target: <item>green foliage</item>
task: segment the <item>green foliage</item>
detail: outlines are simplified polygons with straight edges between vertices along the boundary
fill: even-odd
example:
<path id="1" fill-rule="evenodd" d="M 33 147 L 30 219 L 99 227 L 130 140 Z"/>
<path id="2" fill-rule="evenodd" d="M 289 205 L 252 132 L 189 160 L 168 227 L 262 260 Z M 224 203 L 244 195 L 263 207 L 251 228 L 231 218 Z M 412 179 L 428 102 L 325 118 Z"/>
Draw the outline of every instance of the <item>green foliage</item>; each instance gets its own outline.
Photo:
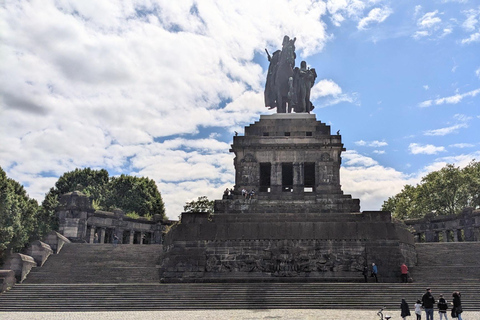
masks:
<path id="1" fill-rule="evenodd" d="M 1 253 L 6 252 L 11 250 L 18 251 L 24 247 L 29 241 L 34 239 L 38 236 L 35 232 L 37 219 L 38 208 L 38 204 L 36 200 L 30 199 L 22 185 L 14 180 L 8 178 L 0 166 L 0 260 L 3 258 Z"/>
<path id="2" fill-rule="evenodd" d="M 406 185 L 399 194 L 389 198 L 382 206 L 382 210 L 391 211 L 394 217 L 399 219 L 420 218 L 430 213 L 437 215 L 447 215 L 458 214 L 466 207 L 470 206 L 476 208 L 480 207 L 480 200 L 479 196 L 480 188 L 480 163 L 472 161 L 469 165 L 462 169 L 449 164 L 440 170 L 427 174 L 417 186 Z"/>
<path id="3" fill-rule="evenodd" d="M 186 202 L 184 206 L 184 212 L 208 212 L 213 213 L 214 207 L 214 201 L 209 201 L 207 197 L 205 196 L 200 196 L 202 197 L 198 197 L 197 201 L 194 200 L 190 202 Z"/>
<path id="4" fill-rule="evenodd" d="M 165 213 L 164 204 L 160 193 L 154 181 L 147 178 L 122 175 L 119 177 L 109 177 L 108 171 L 103 169 L 99 170 L 93 170 L 89 168 L 77 169 L 66 173 L 59 178 L 54 187 L 47 193 L 40 212 L 40 216 L 39 233 L 44 234 L 52 230 L 58 230 L 58 223 L 55 211 L 60 196 L 68 192 L 79 191 L 91 197 L 94 209 L 99 210 L 112 210 L 117 207 L 125 212 L 130 212 L 135 213 L 137 217 L 153 216 L 155 214 L 161 214 L 165 219 Z"/>
<path id="5" fill-rule="evenodd" d="M 148 178 L 123 175 L 119 177 L 114 177 L 110 180 L 107 191 L 106 202 L 107 207 L 115 206 L 127 212 L 134 212 L 141 216 L 159 214 L 165 217 L 165 211 L 163 201 L 154 180 Z"/>

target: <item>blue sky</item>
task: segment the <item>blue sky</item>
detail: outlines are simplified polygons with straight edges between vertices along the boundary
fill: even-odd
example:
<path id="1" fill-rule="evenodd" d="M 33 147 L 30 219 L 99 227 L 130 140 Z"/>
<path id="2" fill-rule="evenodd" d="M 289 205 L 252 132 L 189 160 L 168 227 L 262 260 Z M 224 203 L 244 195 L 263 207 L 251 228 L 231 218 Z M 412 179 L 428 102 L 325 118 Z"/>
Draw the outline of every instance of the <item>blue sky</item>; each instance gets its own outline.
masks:
<path id="1" fill-rule="evenodd" d="M 265 48 L 272 52 L 280 48 L 283 36 L 297 37 L 297 65 L 303 60 L 316 69 L 318 77 L 312 93 L 317 119 L 330 125 L 333 133 L 339 129 L 347 151 L 343 153 L 341 180 L 344 191 L 360 199 L 362 210 L 378 210 L 384 200 L 400 191 L 404 184 L 417 184 L 424 175 L 449 163 L 462 167 L 480 156 L 480 3 L 472 0 L 393 1 L 385 0 L 267 1 L 134 1 L 6 0 L 0 7 L 1 48 L 0 79 L 0 165 L 10 177 L 24 184 L 30 195 L 40 201 L 63 173 L 82 167 L 105 168 L 113 175 L 126 174 L 149 177 L 156 181 L 165 202 L 168 216 L 173 219 L 179 215 L 185 202 L 206 194 L 211 199 L 221 198 L 222 190 L 234 184 L 233 155 L 228 152 L 235 130 L 242 134 L 244 127 L 258 120 L 261 114 L 273 113 L 263 106 L 263 90 L 268 62 L 264 53 Z"/>

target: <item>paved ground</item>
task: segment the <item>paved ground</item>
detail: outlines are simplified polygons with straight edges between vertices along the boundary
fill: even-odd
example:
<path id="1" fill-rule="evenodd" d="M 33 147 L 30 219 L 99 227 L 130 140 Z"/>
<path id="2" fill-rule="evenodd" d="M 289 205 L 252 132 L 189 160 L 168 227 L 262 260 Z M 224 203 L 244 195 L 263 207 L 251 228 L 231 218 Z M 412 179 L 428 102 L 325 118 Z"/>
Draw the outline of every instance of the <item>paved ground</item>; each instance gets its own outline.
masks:
<path id="1" fill-rule="evenodd" d="M 187 311 L 151 311 L 135 312 L 131 311 L 127 312 L 96 312 L 86 313 L 74 312 L 70 313 L 60 312 L 55 313 L 51 312 L 38 313 L 34 312 L 24 312 L 12 313 L 0 312 L 0 319 L 5 320 L 22 320 L 26 319 L 43 320 L 61 319 L 76 320 L 94 319 L 95 320 L 111 320 L 164 319 L 173 320 L 206 319 L 211 320 L 220 319 L 224 320 L 229 319 L 240 319 L 253 320 L 262 319 L 275 320 L 290 319 L 341 320 L 370 320 L 379 319 L 374 310 L 290 310 L 209 310 Z M 471 312 L 465 311 L 463 314 L 463 320 L 480 320 L 480 312 Z M 388 311 L 384 313 L 392 316 L 392 320 L 400 319 L 400 311 Z M 435 313 L 434 319 L 439 320 L 438 313 Z M 414 320 L 415 316 L 406 318 L 409 320 Z M 422 314 L 422 319 L 425 319 L 425 314 Z"/>

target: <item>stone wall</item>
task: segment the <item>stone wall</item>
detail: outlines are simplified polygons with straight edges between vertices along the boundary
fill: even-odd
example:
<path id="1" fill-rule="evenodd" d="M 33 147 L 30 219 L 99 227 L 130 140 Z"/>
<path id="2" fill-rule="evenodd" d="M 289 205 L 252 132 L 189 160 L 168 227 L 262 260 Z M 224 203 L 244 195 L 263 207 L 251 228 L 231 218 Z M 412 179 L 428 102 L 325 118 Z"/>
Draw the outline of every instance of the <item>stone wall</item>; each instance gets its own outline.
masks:
<path id="1" fill-rule="evenodd" d="M 382 281 L 396 281 L 398 277 L 398 267 L 403 262 L 413 266 L 416 262 L 413 239 L 405 225 L 392 222 L 388 212 L 367 212 L 356 214 L 329 214 L 325 215 L 313 214 L 225 214 L 209 216 L 205 213 L 184 213 L 180 224 L 173 227 L 166 237 L 164 247 L 165 251 L 161 261 L 160 276 L 163 282 L 191 281 L 195 282 L 210 281 L 363 281 L 362 270 L 364 265 L 374 262 L 380 267 L 379 275 Z"/>

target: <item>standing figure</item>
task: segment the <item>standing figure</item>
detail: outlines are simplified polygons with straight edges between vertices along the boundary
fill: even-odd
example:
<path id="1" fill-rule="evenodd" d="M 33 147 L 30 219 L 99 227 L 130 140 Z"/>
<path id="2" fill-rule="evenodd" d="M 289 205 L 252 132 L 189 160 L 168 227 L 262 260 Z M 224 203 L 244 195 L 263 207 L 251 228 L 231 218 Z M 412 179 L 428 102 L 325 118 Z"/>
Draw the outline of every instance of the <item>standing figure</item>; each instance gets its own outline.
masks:
<path id="1" fill-rule="evenodd" d="M 278 67 L 278 63 L 280 56 L 281 50 L 275 51 L 271 57 L 266 48 L 265 49 L 268 58 L 269 64 L 265 86 L 264 96 L 265 102 L 265 106 L 271 109 L 278 107 L 276 101 L 275 80 L 276 72 Z"/>
<path id="2" fill-rule="evenodd" d="M 368 267 L 365 265 L 363 269 L 362 274 L 364 277 L 364 281 L 367 282 L 368 282 L 367 275 L 368 277 Z"/>
<path id="3" fill-rule="evenodd" d="M 433 316 L 434 310 L 433 310 L 435 302 L 435 299 L 431 293 L 431 289 L 427 287 L 426 292 L 422 297 L 422 304 L 425 310 L 426 316 L 426 320 L 433 320 Z"/>
<path id="4" fill-rule="evenodd" d="M 118 245 L 119 239 L 117 235 L 115 233 L 113 236 L 113 246 L 116 247 Z"/>
<path id="5" fill-rule="evenodd" d="M 401 318 L 402 316 L 403 320 L 406 320 L 406 317 L 411 315 L 410 311 L 409 306 L 405 299 L 402 299 L 400 309 L 401 307 Z"/>
<path id="6" fill-rule="evenodd" d="M 446 320 L 448 320 L 447 313 L 448 306 L 447 301 L 443 298 L 443 294 L 440 294 L 439 297 L 440 297 L 437 305 L 439 312 L 440 320 L 442 320 L 443 316 L 445 319 Z"/>
<path id="7" fill-rule="evenodd" d="M 99 243 L 99 240 L 98 233 L 95 233 L 94 238 L 94 243 Z"/>
<path id="8" fill-rule="evenodd" d="M 463 311 L 461 301 L 461 296 L 460 292 L 456 291 L 457 292 L 453 292 L 452 297 L 453 297 L 453 301 L 452 318 L 455 313 L 458 318 L 458 320 L 462 320 L 462 318 L 461 314 Z"/>
<path id="9" fill-rule="evenodd" d="M 378 278 L 377 273 L 378 275 L 378 269 L 375 263 L 372 263 L 372 270 L 371 277 L 374 277 L 375 278 L 375 282 L 379 283 L 378 282 Z"/>
<path id="10" fill-rule="evenodd" d="M 420 300 L 417 300 L 417 301 L 414 306 L 415 310 L 416 318 L 416 320 L 421 320 L 422 306 L 422 304 Z"/>
<path id="11" fill-rule="evenodd" d="M 402 283 L 407 283 L 408 281 L 408 268 L 406 264 L 404 262 L 400 267 L 401 271 L 401 275 Z"/>
<path id="12" fill-rule="evenodd" d="M 307 65 L 305 61 L 302 61 L 299 69 L 295 67 L 294 74 L 295 99 L 291 102 L 293 102 L 295 106 L 295 112 L 300 113 L 310 113 L 311 110 L 313 110 L 313 106 L 310 100 L 310 92 L 315 82 L 317 75 L 315 69 L 307 69 Z"/>

